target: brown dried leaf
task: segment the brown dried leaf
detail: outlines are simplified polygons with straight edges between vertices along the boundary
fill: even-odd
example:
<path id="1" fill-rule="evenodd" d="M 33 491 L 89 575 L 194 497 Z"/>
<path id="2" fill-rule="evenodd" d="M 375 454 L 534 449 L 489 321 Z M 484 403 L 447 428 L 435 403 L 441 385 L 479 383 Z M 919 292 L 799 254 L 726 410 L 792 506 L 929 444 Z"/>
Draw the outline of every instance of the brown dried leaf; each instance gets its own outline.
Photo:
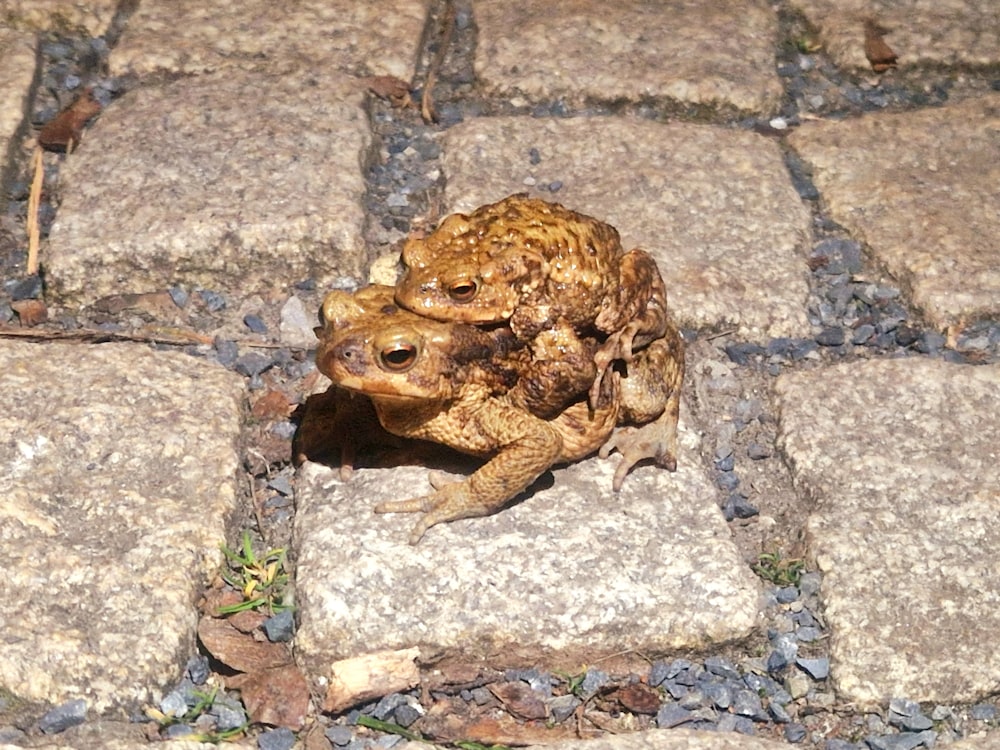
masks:
<path id="1" fill-rule="evenodd" d="M 227 680 L 227 686 L 240 690 L 242 699 L 252 722 L 287 728 L 297 732 L 304 726 L 310 698 L 307 681 L 301 671 L 293 664 L 252 673 L 235 676 Z"/>
<path id="2" fill-rule="evenodd" d="M 256 610 L 244 610 L 235 613 L 225 618 L 232 627 L 245 634 L 251 634 L 258 630 L 268 618 L 268 615 Z"/>
<path id="3" fill-rule="evenodd" d="M 365 79 L 369 90 L 377 96 L 390 102 L 393 107 L 402 108 L 409 108 L 415 106 L 410 95 L 411 91 L 409 84 L 395 76 L 387 75 L 373 76 Z"/>
<path id="4" fill-rule="evenodd" d="M 157 319 L 173 318 L 177 313 L 177 306 L 167 291 L 158 292 L 117 294 L 101 298 L 94 302 L 93 306 L 95 311 L 112 315 L 118 315 L 125 311 L 146 313 Z"/>
<path id="5" fill-rule="evenodd" d="M 259 419 L 287 419 L 295 408 L 294 404 L 285 393 L 276 389 L 269 389 L 256 398 L 251 408 L 252 415 Z"/>
<path id="6" fill-rule="evenodd" d="M 11 308 L 17 313 L 21 325 L 25 327 L 33 327 L 42 323 L 48 319 L 48 313 L 46 305 L 43 301 L 35 299 L 24 299 L 11 302 Z"/>
<path id="7" fill-rule="evenodd" d="M 488 686 L 489 690 L 497 697 L 508 711 L 517 717 L 527 720 L 545 719 L 548 713 L 546 705 L 532 688 L 524 682 L 512 681 L 513 682 L 495 683 Z"/>
<path id="8" fill-rule="evenodd" d="M 617 693 L 616 697 L 623 707 L 635 714 L 657 714 L 662 700 L 658 691 L 643 683 L 632 683 L 621 688 Z"/>
<path id="9" fill-rule="evenodd" d="M 548 727 L 542 724 L 522 724 L 510 716 L 502 715 L 496 718 L 480 716 L 463 701 L 457 698 L 437 701 L 418 722 L 420 731 L 438 742 L 472 741 L 488 745 L 507 745 L 516 746 L 546 744 L 562 740 L 592 738 L 598 736 L 597 732 L 577 732 L 573 727 L 562 725 Z"/>
<path id="10" fill-rule="evenodd" d="M 199 622 L 198 635 L 206 650 L 219 661 L 237 671 L 244 672 L 254 672 L 287 665 L 292 663 L 292 657 L 287 644 L 257 641 L 252 635 L 241 632 L 227 620 L 203 616 Z"/>
<path id="11" fill-rule="evenodd" d="M 48 150 L 60 152 L 71 152 L 80 141 L 83 129 L 89 120 L 100 112 L 102 108 L 99 102 L 94 98 L 92 89 L 88 88 L 70 105 L 61 111 L 40 130 L 37 140 L 42 147 Z"/>
<path id="12" fill-rule="evenodd" d="M 864 30 L 865 40 L 864 44 L 865 54 L 874 71 L 881 73 L 897 65 L 897 55 L 885 41 L 883 37 L 887 30 L 879 26 L 874 19 L 870 18 L 864 21 Z"/>

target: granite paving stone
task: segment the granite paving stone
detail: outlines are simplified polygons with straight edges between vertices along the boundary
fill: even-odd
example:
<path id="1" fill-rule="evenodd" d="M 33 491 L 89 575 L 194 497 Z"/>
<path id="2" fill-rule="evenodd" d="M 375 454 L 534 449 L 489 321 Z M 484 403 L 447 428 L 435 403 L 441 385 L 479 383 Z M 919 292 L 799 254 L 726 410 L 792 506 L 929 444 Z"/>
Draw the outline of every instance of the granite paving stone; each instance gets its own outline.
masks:
<path id="1" fill-rule="evenodd" d="M 0 668 L 0 689 L 24 699 L 54 702 L 84 698 L 91 712 L 101 713 L 113 707 L 133 707 L 178 677 L 194 646 L 195 598 L 218 565 L 228 515 L 236 505 L 243 380 L 217 366 L 178 353 L 156 352 L 138 345 L 32 344 L 1 342 L 0 347 L 0 513 L 0 599 L 8 604 L 0 612 L 4 645 Z"/>
<path id="2" fill-rule="evenodd" d="M 815 504 L 806 524 L 810 552 L 824 575 L 821 593 L 831 634 L 831 676 L 841 698 L 868 706 L 895 696 L 928 703 L 972 702 L 995 692 L 1000 676 L 1000 651 L 982 646 L 993 642 L 1000 623 L 1000 540 L 995 533 L 995 518 L 1000 509 L 1000 416 L 995 404 L 1000 388 L 1000 366 L 957 365 L 930 359 L 895 359 L 842 364 L 780 376 L 776 387 L 780 412 L 779 440 L 791 466 L 797 485 Z"/>
<path id="3" fill-rule="evenodd" d="M 479 36 L 475 62 L 476 73 L 489 94 L 535 101 L 561 99 L 572 101 L 635 102 L 661 98 L 682 104 L 752 111 L 771 111 L 780 101 L 782 90 L 775 71 L 774 46 L 777 36 L 777 17 L 767 3 L 756 0 L 740 0 L 722 5 L 691 0 L 661 4 L 627 0 L 610 4 L 596 0 L 577 0 L 556 4 L 534 0 L 503 2 L 476 0 L 473 5 Z"/>
<path id="4" fill-rule="evenodd" d="M 791 4 L 819 29 L 822 42 L 835 61 L 844 68 L 872 72 L 864 51 L 865 38 L 864 25 L 866 19 L 873 18 L 885 31 L 884 40 L 897 55 L 900 69 L 936 65 L 968 65 L 985 66 L 1000 62 L 1000 17 L 994 0 L 942 0 L 935 2 L 918 0 L 791 0 Z"/>
<path id="5" fill-rule="evenodd" d="M 142 75 L 156 71 L 198 73 L 242 67 L 291 64 L 296 68 L 311 67 L 324 74 L 336 69 L 359 75 L 394 75 L 408 81 L 412 77 L 427 12 L 428 0 L 371 0 L 363 3 L 350 0 L 300 0 L 294 4 L 276 3 L 269 0 L 245 0 L 236 14 L 230 5 L 192 0 L 143 0 L 109 59 L 112 74 L 132 73 Z"/>
<path id="6" fill-rule="evenodd" d="M 49 285 L 55 299 L 68 304 L 87 304 L 108 294 L 159 291 L 175 284 L 202 288 L 241 299 L 257 294 L 274 297 L 298 281 L 311 277 L 321 289 L 345 276 L 360 277 L 366 260 L 362 231 L 364 219 L 360 201 L 365 189 L 361 168 L 369 138 L 361 91 L 352 78 L 301 70 L 299 75 L 228 71 L 135 90 L 108 108 L 89 131 L 79 150 L 66 163 L 60 175 L 64 198 L 51 233 L 46 263 Z"/>
<path id="7" fill-rule="evenodd" d="M 117 0 L 75 0 L 70 3 L 65 0 L 0 0 L 0 20 L 15 28 L 37 31 L 56 31 L 74 33 L 84 32 L 88 35 L 97 37 L 108 32 L 120 4 Z"/>
<path id="8" fill-rule="evenodd" d="M 1000 309 L 1000 94 L 992 94 L 948 106 L 914 112 L 871 115 L 860 119 L 806 123 L 790 137 L 790 143 L 812 168 L 814 180 L 833 218 L 866 244 L 874 258 L 908 289 L 912 300 L 938 329 L 984 317 L 997 317 Z"/>
<path id="9" fill-rule="evenodd" d="M 6 168 L 14 156 L 17 145 L 17 136 L 24 126 L 29 102 L 29 92 L 37 69 L 36 52 L 36 43 L 34 34 L 18 31 L 0 26 L 0 57 L 3 61 L 0 71 L 0 177 L 3 177 Z"/>
<path id="10" fill-rule="evenodd" d="M 662 124 L 630 118 L 588 118 L 550 119 L 501 117 L 472 120 L 449 129 L 444 140 L 445 209 L 463 212 L 523 190 L 609 222 L 620 231 L 625 249 L 639 246 L 654 254 L 666 282 L 670 305 L 681 325 L 699 328 L 733 328 L 740 337 L 761 341 L 778 336 L 806 336 L 810 331 L 805 311 L 808 292 L 808 272 L 803 248 L 809 240 L 810 216 L 791 184 L 777 144 L 759 135 L 694 124 Z"/>
<path id="11" fill-rule="evenodd" d="M 332 469 L 310 462 L 301 467 L 296 488 L 297 589 L 300 623 L 295 646 L 301 665 L 315 678 L 326 675 L 331 662 L 370 651 L 413 647 L 458 663 L 506 666 L 557 665 L 574 666 L 633 649 L 643 654 L 696 648 L 745 638 L 756 624 L 759 583 L 743 562 L 718 509 L 715 491 L 692 450 L 693 433 L 682 428 L 683 446 L 676 474 L 646 466 L 631 473 L 618 496 L 610 491 L 615 461 L 595 458 L 553 471 L 553 482 L 496 515 L 434 526 L 416 547 L 406 543 L 416 516 L 409 514 L 374 515 L 372 509 L 377 501 L 421 494 L 429 489 L 426 467 L 357 470 L 351 480 L 343 483 Z"/>

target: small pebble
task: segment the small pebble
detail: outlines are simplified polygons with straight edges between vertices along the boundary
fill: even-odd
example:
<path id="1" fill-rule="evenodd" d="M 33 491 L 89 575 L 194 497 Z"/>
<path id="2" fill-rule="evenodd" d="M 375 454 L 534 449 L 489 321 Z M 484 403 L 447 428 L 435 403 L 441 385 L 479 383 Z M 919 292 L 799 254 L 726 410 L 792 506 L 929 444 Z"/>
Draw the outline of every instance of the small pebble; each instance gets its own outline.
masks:
<path id="1" fill-rule="evenodd" d="M 325 730 L 324 735 L 334 746 L 341 747 L 348 745 L 353 739 L 354 733 L 350 726 L 342 725 L 335 725 Z"/>
<path id="2" fill-rule="evenodd" d="M 664 660 L 657 660 L 651 666 L 647 680 L 649 685 L 653 687 L 658 687 L 669 677 L 669 666 Z"/>
<path id="3" fill-rule="evenodd" d="M 768 458 L 773 455 L 772 447 L 755 442 L 753 442 L 748 445 L 747 452 L 748 457 L 753 460 L 760 460 Z"/>
<path id="4" fill-rule="evenodd" d="M 668 703 L 661 706 L 656 717 L 656 723 L 659 728 L 671 728 L 692 721 L 694 717 L 691 711 L 683 708 L 675 703 Z"/>
<path id="5" fill-rule="evenodd" d="M 974 720 L 983 721 L 990 721 L 996 718 L 998 711 L 995 705 L 987 703 L 981 703 L 972 706 L 969 711 L 969 717 Z"/>
<path id="6" fill-rule="evenodd" d="M 207 713 L 215 717 L 218 730 L 224 731 L 244 726 L 248 721 L 242 702 L 226 694 L 218 694 Z"/>
<path id="7" fill-rule="evenodd" d="M 579 697 L 586 699 L 591 697 L 597 693 L 600 689 L 609 683 L 610 678 L 607 673 L 595 668 L 588 668 L 583 680 L 580 685 L 578 693 Z"/>
<path id="8" fill-rule="evenodd" d="M 777 602 L 786 604 L 790 603 L 798 599 L 799 595 L 798 587 L 794 586 L 787 586 L 778 589 L 776 596 Z"/>
<path id="9" fill-rule="evenodd" d="M 804 643 L 809 643 L 817 641 L 822 637 L 822 633 L 820 629 L 812 626 L 806 626 L 800 627 L 795 631 L 795 636 L 798 641 Z"/>
<path id="10" fill-rule="evenodd" d="M 86 717 L 87 705 L 85 699 L 74 699 L 66 702 L 48 711 L 39 721 L 39 728 L 43 734 L 55 734 L 60 733 L 72 727 L 83 723 Z"/>
<path id="11" fill-rule="evenodd" d="M 296 739 L 295 735 L 290 729 L 282 727 L 277 729 L 267 731 L 259 735 L 257 741 L 259 750 L 291 750 L 295 743 Z"/>
<path id="12" fill-rule="evenodd" d="M 717 485 L 722 489 L 730 492 L 736 489 L 739 485 L 740 481 L 738 476 L 733 471 L 725 471 L 719 473 L 716 478 Z"/>
<path id="13" fill-rule="evenodd" d="M 816 337 L 816 342 L 823 346 L 839 346 L 843 344 L 845 340 L 844 330 L 839 327 L 826 327 Z"/>
<path id="14" fill-rule="evenodd" d="M 251 332 L 261 334 L 267 332 L 267 326 L 263 319 L 259 315 L 253 314 L 246 314 L 243 319 L 244 324 Z"/>
<path id="15" fill-rule="evenodd" d="M 285 496 L 289 496 L 293 494 L 293 489 L 290 477 L 284 474 L 280 474 L 270 479 L 267 483 L 267 487 Z"/>
<path id="16" fill-rule="evenodd" d="M 796 664 L 814 679 L 819 680 L 826 679 L 829 675 L 829 659 L 825 658 L 797 658 Z"/>
<path id="17" fill-rule="evenodd" d="M 805 739 L 807 735 L 807 731 L 804 725 L 797 723 L 788 723 L 784 730 L 784 736 L 787 741 L 793 743 L 798 743 Z"/>
<path id="18" fill-rule="evenodd" d="M 742 679 L 740 674 L 734 664 L 724 657 L 710 656 L 705 659 L 704 664 L 706 670 L 710 673 L 727 679 L 738 680 Z"/>
<path id="19" fill-rule="evenodd" d="M 737 518 L 744 519 L 750 518 L 759 514 L 759 509 L 752 505 L 741 493 L 731 493 L 722 508 L 723 514 L 727 521 L 731 521 Z"/>
<path id="20" fill-rule="evenodd" d="M 209 290 L 198 290 L 198 295 L 202 300 L 206 307 L 211 312 L 218 312 L 225 308 L 227 303 L 224 297 L 217 292 Z"/>
<path id="21" fill-rule="evenodd" d="M 168 289 L 168 293 L 175 305 L 179 308 L 183 309 L 189 302 L 189 293 L 181 287 L 177 286 L 173 286 Z"/>
<path id="22" fill-rule="evenodd" d="M 238 373 L 247 377 L 251 377 L 259 375 L 268 369 L 274 364 L 272 359 L 258 352 L 254 351 L 238 357 L 233 364 L 233 369 Z"/>
<path id="23" fill-rule="evenodd" d="M 574 714 L 577 708 L 581 705 L 582 701 L 574 695 L 570 694 L 555 697 L 547 701 L 552 720 L 556 723 L 564 721 Z"/>
<path id="24" fill-rule="evenodd" d="M 202 655 L 194 655 L 188 661 L 186 667 L 186 675 L 194 685 L 203 685 L 207 680 L 211 670 L 208 658 Z"/>
<path id="25" fill-rule="evenodd" d="M 269 641 L 274 642 L 290 642 L 294 634 L 294 617 L 291 609 L 286 609 L 274 615 L 266 620 L 262 626 L 263 630 Z"/>

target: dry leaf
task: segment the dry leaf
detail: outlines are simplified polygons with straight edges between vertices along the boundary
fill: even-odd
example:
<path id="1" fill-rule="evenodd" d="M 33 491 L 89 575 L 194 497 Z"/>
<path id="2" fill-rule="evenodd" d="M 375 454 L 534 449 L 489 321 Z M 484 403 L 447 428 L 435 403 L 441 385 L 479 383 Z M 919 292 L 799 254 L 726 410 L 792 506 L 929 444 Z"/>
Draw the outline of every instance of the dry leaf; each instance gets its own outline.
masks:
<path id="1" fill-rule="evenodd" d="M 652 715 L 658 713 L 662 700 L 657 690 L 641 683 L 631 683 L 618 690 L 616 697 L 623 707 L 632 713 Z"/>
<path id="2" fill-rule="evenodd" d="M 286 394 L 277 389 L 269 389 L 255 400 L 251 408 L 251 412 L 254 417 L 264 420 L 269 419 L 285 419 L 291 414 L 295 407 Z"/>
<path id="3" fill-rule="evenodd" d="M 310 699 L 307 681 L 301 671 L 294 665 L 284 666 L 232 677 L 227 680 L 227 686 L 240 690 L 242 699 L 252 722 L 287 728 L 296 731 L 300 730 L 304 725 Z"/>
<path id="4" fill-rule="evenodd" d="M 369 90 L 377 96 L 390 102 L 393 107 L 402 108 L 415 107 L 410 95 L 411 91 L 409 84 L 395 76 L 387 75 L 369 77 L 365 79 Z"/>
<path id="5" fill-rule="evenodd" d="M 864 41 L 865 55 L 875 72 L 883 72 L 897 65 L 897 55 L 883 39 L 883 34 L 887 33 L 886 29 L 880 27 L 874 19 L 869 18 L 864 21 L 865 43 Z"/>
<path id="6" fill-rule="evenodd" d="M 177 306 L 167 291 L 160 292 L 116 294 L 100 298 L 92 304 L 95 311 L 111 315 L 119 315 L 125 311 L 146 313 L 157 319 L 172 318 L 177 312 Z"/>
<path id="7" fill-rule="evenodd" d="M 100 104 L 93 95 L 92 89 L 88 88 L 70 105 L 61 111 L 40 130 L 37 140 L 42 147 L 48 150 L 62 152 L 71 152 L 80 141 L 83 129 L 89 120 L 100 112 L 102 108 Z"/>
<path id="8" fill-rule="evenodd" d="M 48 319 L 48 313 L 46 305 L 43 301 L 35 299 L 23 299 L 10 302 L 11 308 L 17 313 L 21 325 L 25 327 L 33 327 L 42 323 Z"/>
<path id="9" fill-rule="evenodd" d="M 206 650 L 216 659 L 234 670 L 241 672 L 254 672 L 287 665 L 292 663 L 291 651 L 286 644 L 257 641 L 252 635 L 241 632 L 226 620 L 205 616 L 200 619 L 198 627 L 198 635 Z"/>
<path id="10" fill-rule="evenodd" d="M 500 700 L 509 712 L 519 718 L 530 720 L 545 719 L 548 713 L 546 705 L 532 688 L 523 682 L 514 682 L 496 683 L 488 686 L 489 690 Z"/>
<path id="11" fill-rule="evenodd" d="M 524 724 L 507 715 L 501 715 L 496 718 L 480 716 L 463 701 L 457 698 L 437 701 L 419 721 L 419 728 L 422 733 L 438 742 L 472 741 L 487 745 L 509 745 L 514 746 L 547 744 L 562 740 L 595 738 L 599 733 L 584 731 L 578 732 L 575 728 L 561 724 L 550 727 L 536 723 Z"/>

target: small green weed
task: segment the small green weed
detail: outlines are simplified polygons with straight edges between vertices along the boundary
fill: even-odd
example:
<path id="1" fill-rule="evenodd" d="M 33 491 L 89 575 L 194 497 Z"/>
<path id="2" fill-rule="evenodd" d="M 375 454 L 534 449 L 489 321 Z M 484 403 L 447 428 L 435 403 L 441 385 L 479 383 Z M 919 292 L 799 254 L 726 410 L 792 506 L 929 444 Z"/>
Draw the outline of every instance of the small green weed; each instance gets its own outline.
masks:
<path id="1" fill-rule="evenodd" d="M 229 614 L 252 609 L 265 608 L 270 615 L 292 607 L 283 601 L 289 579 L 285 566 L 287 551 L 283 548 L 269 550 L 260 557 L 254 552 L 249 532 L 244 530 L 242 541 L 242 549 L 236 552 L 225 545 L 220 546 L 227 559 L 227 569 L 223 570 L 222 575 L 225 581 L 243 594 L 244 602 L 219 608 L 220 614 Z"/>
<path id="2" fill-rule="evenodd" d="M 805 563 L 802 559 L 796 558 L 784 559 L 779 552 L 765 553 L 759 555 L 757 563 L 751 566 L 752 570 L 761 578 L 778 586 L 784 586 L 797 585 L 805 568 Z"/>
<path id="3" fill-rule="evenodd" d="M 161 732 L 174 725 L 193 725 L 212 708 L 218 695 L 218 688 L 212 688 L 207 691 L 198 691 L 194 693 L 198 700 L 183 716 L 172 716 L 165 714 L 157 708 L 148 707 L 144 710 L 147 716 L 158 724 Z M 192 732 L 181 736 L 184 740 L 216 744 L 238 738 L 245 733 L 249 725 L 245 724 L 238 727 L 219 731 L 199 732 Z"/>

